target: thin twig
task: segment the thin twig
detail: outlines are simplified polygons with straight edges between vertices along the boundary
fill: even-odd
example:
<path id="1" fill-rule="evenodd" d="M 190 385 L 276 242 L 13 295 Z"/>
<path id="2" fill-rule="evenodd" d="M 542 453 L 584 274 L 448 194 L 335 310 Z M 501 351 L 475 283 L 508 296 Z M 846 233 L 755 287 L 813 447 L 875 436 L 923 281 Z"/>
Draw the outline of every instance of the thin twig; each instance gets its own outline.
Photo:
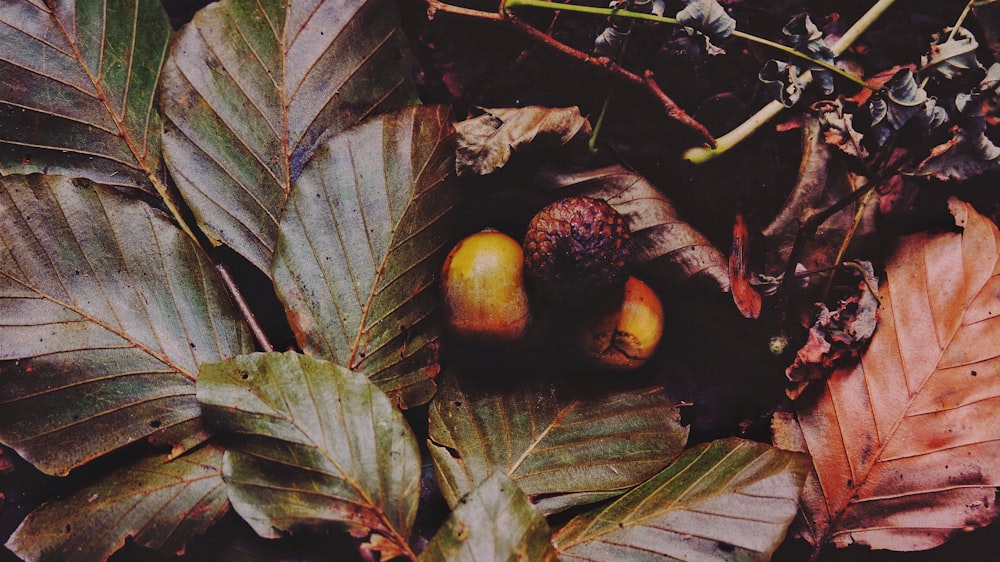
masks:
<path id="1" fill-rule="evenodd" d="M 273 352 L 274 348 L 265 333 L 231 275 L 227 267 L 221 263 L 216 263 L 215 268 L 234 302 L 249 326 L 254 337 L 260 349 L 265 352 Z"/>
<path id="2" fill-rule="evenodd" d="M 709 145 L 714 146 L 715 140 L 705 127 L 689 115 L 682 109 L 666 94 L 652 78 L 652 74 L 648 73 L 646 79 L 625 69 L 607 57 L 598 57 L 587 54 L 555 40 L 534 27 L 520 20 L 515 14 L 507 13 L 507 20 L 515 29 L 528 37 L 558 53 L 584 63 L 598 71 L 628 84 L 642 88 L 649 92 L 659 101 L 667 116 L 690 129 Z"/>
<path id="3" fill-rule="evenodd" d="M 667 117 L 690 129 L 707 145 L 714 147 L 716 143 L 715 139 L 704 126 L 690 116 L 665 94 L 650 74 L 645 78 L 625 69 L 606 57 L 593 56 L 573 48 L 556 40 L 544 32 L 521 20 L 513 13 L 504 11 L 504 6 L 500 7 L 501 12 L 490 12 L 468 9 L 451 5 L 439 0 L 426 0 L 428 7 L 428 14 L 431 18 L 437 13 L 445 13 L 485 20 L 503 22 L 535 42 L 559 54 L 581 62 L 601 73 L 633 86 L 647 91 L 660 103 Z"/>

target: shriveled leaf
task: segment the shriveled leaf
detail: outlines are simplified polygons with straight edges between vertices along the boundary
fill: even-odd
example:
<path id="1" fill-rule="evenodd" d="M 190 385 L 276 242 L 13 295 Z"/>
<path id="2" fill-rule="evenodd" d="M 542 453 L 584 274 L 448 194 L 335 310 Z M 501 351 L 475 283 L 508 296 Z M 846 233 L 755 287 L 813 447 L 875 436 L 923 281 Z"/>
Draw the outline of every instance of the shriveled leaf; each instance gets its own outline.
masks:
<path id="1" fill-rule="evenodd" d="M 223 450 L 213 446 L 207 446 L 168 462 L 160 456 L 148 457 L 109 473 L 95 483 L 79 489 L 67 496 L 44 504 L 30 513 L 4 545 L 26 561 L 66 561 L 85 562 L 105 560 L 122 547 L 130 536 L 138 545 L 170 553 L 182 554 L 189 539 L 203 533 L 228 511 L 229 505 L 221 471 Z"/>
<path id="2" fill-rule="evenodd" d="M 726 257 L 692 226 L 683 220 L 671 201 L 644 177 L 618 165 L 589 171 L 554 173 L 541 180 L 544 187 L 571 191 L 575 194 L 605 199 L 625 218 L 631 230 L 633 243 L 632 252 L 634 264 L 649 278 L 665 280 L 678 285 L 689 281 L 704 284 L 725 291 L 729 291 L 729 278 Z"/>
<path id="3" fill-rule="evenodd" d="M 415 98 L 408 65 L 402 53 L 406 42 L 398 24 L 398 6 L 390 0 L 262 0 L 225 0 L 205 7 L 178 33 L 163 72 L 161 107 L 166 119 L 163 142 L 168 169 L 204 231 L 217 243 L 226 244 L 268 274 L 277 238 L 279 216 L 293 182 L 325 135 L 341 131 L 373 113 L 401 107 Z"/>
<path id="4" fill-rule="evenodd" d="M 932 35 L 932 43 L 928 52 L 920 57 L 920 73 L 923 77 L 932 75 L 944 80 L 955 80 L 971 70 L 983 68 L 977 59 L 976 52 L 979 44 L 972 32 L 962 26 L 958 28 L 946 28 L 944 32 Z"/>
<path id="5" fill-rule="evenodd" d="M 324 361 L 291 352 L 250 354 L 203 366 L 198 384 L 198 397 L 212 426 L 241 435 L 227 450 L 224 459 L 224 475 L 233 507 L 262 537 L 276 538 L 285 533 L 316 531 L 333 522 L 345 525 L 355 537 L 369 537 L 368 549 L 382 551 L 384 560 L 409 551 L 407 540 L 415 518 L 419 494 L 420 460 L 416 440 L 401 413 L 393 407 L 389 399 L 362 375 Z"/>
<path id="6" fill-rule="evenodd" d="M 853 123 L 853 115 L 845 111 L 844 104 L 841 99 L 835 100 L 823 100 L 813 104 L 812 109 L 816 112 L 823 135 L 824 142 L 837 148 L 844 153 L 859 159 L 864 159 L 868 157 L 868 151 L 861 143 L 864 136 L 855 129 Z"/>
<path id="7" fill-rule="evenodd" d="M 833 63 L 836 55 L 832 49 L 825 40 L 823 32 L 814 24 L 808 14 L 797 14 L 782 29 L 782 33 L 787 37 L 792 47 L 798 51 L 808 54 L 813 58 L 828 63 Z M 832 94 L 834 90 L 834 78 L 832 72 L 816 64 L 808 64 L 801 69 L 808 70 L 812 73 L 813 81 L 824 95 Z"/>
<path id="8" fill-rule="evenodd" d="M 560 108 L 550 108 L 538 106 L 530 106 L 522 108 L 506 108 L 484 109 L 483 115 L 457 123 L 455 127 L 457 135 L 456 152 L 456 168 L 458 175 L 486 175 L 504 166 L 515 152 L 520 152 L 528 149 L 535 150 L 562 146 L 578 135 L 590 135 L 590 123 L 581 115 L 578 107 Z"/>
<path id="9" fill-rule="evenodd" d="M 981 129 L 959 126 L 953 126 L 952 131 L 952 138 L 933 148 L 927 158 L 920 162 L 911 173 L 915 175 L 932 177 L 942 181 L 964 181 L 985 173 L 1000 169 L 1000 149 Z"/>
<path id="10" fill-rule="evenodd" d="M 966 117 L 982 126 L 988 125 L 993 126 L 1000 124 L 1000 63 L 994 63 L 988 70 L 982 81 L 970 92 L 956 95 L 955 104 L 957 109 Z"/>
<path id="11" fill-rule="evenodd" d="M 809 331 L 806 342 L 797 352 L 794 361 L 786 370 L 786 376 L 791 384 L 785 394 L 795 400 L 809 382 L 827 377 L 836 367 L 844 367 L 855 361 L 868 344 L 876 329 L 879 309 L 878 297 L 872 291 L 876 290 L 878 282 L 870 262 L 862 261 L 855 264 L 858 281 L 854 291 L 838 301 L 837 306 L 831 311 L 824 303 L 819 303 L 815 321 Z"/>
<path id="12" fill-rule="evenodd" d="M 160 120 L 155 101 L 156 88 L 171 32 L 167 15 L 158 0 L 66 0 L 55 2 L 32 0 L 10 0 L 0 10 L 0 123 L 0 174 L 43 172 L 83 177 L 102 183 L 140 189 L 155 194 L 163 187 L 163 165 L 160 143 Z"/>
<path id="13" fill-rule="evenodd" d="M 775 99 L 779 101 L 786 107 L 793 107 L 801 98 L 802 92 L 809 82 L 803 79 L 797 66 L 773 59 L 767 61 L 758 74 L 758 78 L 762 81 L 767 92 Z"/>
<path id="14" fill-rule="evenodd" d="M 277 289 L 302 350 L 365 374 L 403 408 L 426 403 L 433 394 L 437 363 L 438 332 L 433 313 L 437 305 L 437 275 L 452 238 L 454 208 L 458 199 L 452 159 L 451 128 L 447 108 L 417 106 L 375 118 L 324 143 L 297 181 L 282 219 L 273 273 Z"/>
<path id="15" fill-rule="evenodd" d="M 194 385 L 200 363 L 218 360 L 253 349 L 251 340 L 213 268 L 196 244 L 156 211 L 105 186 L 82 180 L 33 175 L 0 178 L 0 361 L 0 439 L 42 471 L 60 475 L 96 457 L 146 437 L 178 446 L 176 453 L 203 439 Z"/>
<path id="16" fill-rule="evenodd" d="M 496 471 L 508 474 L 544 514 L 550 514 L 571 507 L 618 495 L 663 468 L 683 450 L 689 429 L 681 425 L 678 407 L 658 388 L 602 393 L 565 384 L 523 383 L 513 388 L 500 389 L 470 380 L 467 372 L 460 382 L 451 377 L 443 384 L 430 406 L 429 444 L 439 487 L 451 507 Z"/>
<path id="17" fill-rule="evenodd" d="M 963 232 L 924 233 L 903 237 L 886 268 L 880 325 L 858 366 L 833 373 L 816 398 L 801 397 L 797 406 L 797 421 L 786 416 L 774 419 L 776 445 L 807 452 L 813 457 L 813 473 L 803 495 L 803 515 L 808 524 L 799 526 L 797 532 L 815 546 L 861 544 L 874 548 L 910 551 L 935 547 L 956 534 L 986 525 L 997 516 L 996 489 L 1000 482 L 1000 415 L 996 406 L 1000 393 L 1000 307 L 996 306 L 1000 280 L 1000 231 L 966 203 L 952 199 L 952 211 Z"/>
<path id="18" fill-rule="evenodd" d="M 419 562 L 474 562 L 488 560 L 499 562 L 540 561 L 555 560 L 556 554 L 551 543 L 550 529 L 545 519 L 530 502 L 514 481 L 501 472 L 494 472 L 487 480 L 461 499 L 453 512 L 419 557 Z"/>
<path id="19" fill-rule="evenodd" d="M 685 7 L 675 15 L 681 25 L 691 27 L 707 36 L 711 42 L 720 43 L 729 37 L 736 26 L 736 22 L 716 0 L 685 0 Z"/>
<path id="20" fill-rule="evenodd" d="M 885 86 L 885 91 L 873 97 L 868 103 L 872 124 L 872 131 L 875 136 L 878 146 L 884 145 L 893 133 L 901 129 L 912 120 L 920 126 L 932 129 L 942 125 L 948 119 L 944 109 L 936 104 L 935 100 L 927 95 L 926 91 L 917 84 L 914 74 L 910 68 L 902 68 L 895 73 Z"/>
<path id="21" fill-rule="evenodd" d="M 784 538 L 787 528 L 796 514 L 799 496 L 809 465 L 807 457 L 759 443 L 732 438 L 695 446 L 661 472 L 609 505 L 577 516 L 556 533 L 553 540 L 562 559 L 566 561 L 648 560 L 652 559 L 689 560 L 767 561 Z"/>

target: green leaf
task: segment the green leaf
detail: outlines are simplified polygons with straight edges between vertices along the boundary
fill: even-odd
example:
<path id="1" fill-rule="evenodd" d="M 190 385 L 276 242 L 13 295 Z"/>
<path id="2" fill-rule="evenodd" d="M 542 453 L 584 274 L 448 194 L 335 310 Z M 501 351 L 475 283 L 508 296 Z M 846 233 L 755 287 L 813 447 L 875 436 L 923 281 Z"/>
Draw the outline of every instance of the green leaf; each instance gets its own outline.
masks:
<path id="1" fill-rule="evenodd" d="M 799 494 L 809 469 L 808 457 L 759 443 L 732 438 L 695 446 L 657 475 L 607 506 L 576 517 L 556 533 L 554 541 L 563 560 L 645 560 L 650 559 L 767 561 L 785 536 L 786 530 L 797 512 Z"/>
<path id="2" fill-rule="evenodd" d="M 283 217 L 273 273 L 277 292 L 287 309 L 290 322 L 303 351 L 365 374 L 402 407 L 424 404 L 433 394 L 437 363 L 438 334 L 434 312 L 438 303 L 437 276 L 453 235 L 453 213 L 459 194 L 453 179 L 453 151 L 448 110 L 442 107 L 412 106 L 402 111 L 374 118 L 323 143 L 296 183 Z"/>
<path id="3" fill-rule="evenodd" d="M 227 431 L 243 434 L 226 452 L 223 471 L 234 508 L 262 537 L 275 538 L 286 532 L 309 531 L 330 522 L 344 523 L 356 537 L 371 535 L 370 549 L 383 551 L 383 559 L 410 553 L 407 541 L 415 517 L 419 493 L 420 463 L 418 446 L 404 418 L 383 393 L 363 376 L 327 362 L 290 352 L 246 355 L 203 366 L 197 392 L 210 422 Z"/>
<path id="4" fill-rule="evenodd" d="M 0 93 L 0 175 L 39 172 L 84 177 L 109 185 L 135 187 L 154 194 L 161 190 L 164 173 L 160 143 L 160 121 L 155 102 L 156 87 L 171 32 L 168 19 L 158 0 L 99 0 L 48 2 L 33 0 L 11 0 L 0 11 L 0 73 L 3 83 Z"/>
<path id="5" fill-rule="evenodd" d="M 689 430 L 680 424 L 679 408 L 659 388 L 612 392 L 602 389 L 592 391 L 579 384 L 521 383 L 510 389 L 474 382 L 472 373 L 459 373 L 463 376 L 447 377 L 430 406 L 429 443 L 437 480 L 445 498 L 454 509 L 459 499 L 496 472 L 507 473 L 545 514 L 619 495 L 659 471 L 682 452 Z"/>
<path id="6" fill-rule="evenodd" d="M 95 483 L 75 491 L 66 497 L 50 501 L 31 512 L 4 545 L 26 561 L 65 561 L 87 562 L 105 560 L 125 544 L 126 538 L 131 537 L 139 545 L 171 553 L 181 554 L 189 539 L 204 532 L 227 512 L 229 505 L 221 472 L 222 450 L 210 445 L 168 462 L 160 456 L 144 458 L 128 466 L 112 471 Z"/>
<path id="7" fill-rule="evenodd" d="M 328 0 L 317 2 L 302 0 L 224 0 L 202 9 L 175 37 L 163 75 L 161 106 L 166 119 L 163 141 L 168 168 L 204 231 L 217 243 L 228 245 L 268 274 L 278 232 L 279 215 L 294 180 L 325 135 L 334 134 L 375 113 L 404 106 L 415 98 L 396 2 L 392 0 Z"/>
<path id="8" fill-rule="evenodd" d="M 549 526 L 544 518 L 533 506 L 516 484 L 501 472 L 495 472 L 486 481 L 460 500 L 459 504 L 419 557 L 419 562 L 455 562 L 489 560 L 498 562 L 535 561 L 555 560 L 556 554 L 551 543 Z"/>
<path id="9" fill-rule="evenodd" d="M 48 474 L 62 474 L 96 457 L 145 437 L 177 446 L 176 454 L 204 438 L 194 384 L 200 364 L 252 350 L 252 341 L 209 261 L 192 241 L 159 212 L 106 186 L 58 177 L 32 175 L 0 178 L 0 361 L 0 441 L 16 449 L 21 456 Z"/>

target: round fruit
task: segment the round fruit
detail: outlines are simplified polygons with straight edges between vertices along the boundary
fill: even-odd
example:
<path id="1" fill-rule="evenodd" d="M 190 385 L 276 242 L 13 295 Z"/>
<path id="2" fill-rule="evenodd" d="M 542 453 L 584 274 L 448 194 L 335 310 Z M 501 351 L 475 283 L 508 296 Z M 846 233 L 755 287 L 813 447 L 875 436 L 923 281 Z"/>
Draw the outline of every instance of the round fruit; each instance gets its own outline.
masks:
<path id="1" fill-rule="evenodd" d="M 524 241 L 526 277 L 545 295 L 557 301 L 566 303 L 587 298 L 620 288 L 628 276 L 628 264 L 631 247 L 631 233 L 623 217 L 605 200 L 590 197 L 574 196 L 559 200 L 541 209 L 530 221 Z"/>
<path id="2" fill-rule="evenodd" d="M 441 292 L 446 323 L 453 334 L 462 339 L 478 343 L 500 343 L 516 341 L 525 335 L 531 325 L 531 314 L 523 277 L 523 252 L 519 243 L 508 235 L 494 230 L 486 230 L 464 238 L 450 251 L 443 265 L 441 277 Z"/>
<path id="3" fill-rule="evenodd" d="M 584 356 L 595 366 L 619 370 L 634 369 L 644 364 L 654 353 L 660 341 L 663 331 L 663 309 L 660 299 L 648 285 L 637 278 L 629 277 L 625 285 L 623 298 L 606 312 L 596 314 L 583 322 L 580 340 Z"/>

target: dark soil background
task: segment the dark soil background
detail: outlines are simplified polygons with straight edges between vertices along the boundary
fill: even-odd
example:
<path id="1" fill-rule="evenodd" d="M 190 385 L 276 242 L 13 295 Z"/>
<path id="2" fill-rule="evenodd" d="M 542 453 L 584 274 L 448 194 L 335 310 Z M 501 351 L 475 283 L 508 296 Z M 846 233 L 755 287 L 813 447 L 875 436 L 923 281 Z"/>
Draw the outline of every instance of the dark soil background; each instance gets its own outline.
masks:
<path id="1" fill-rule="evenodd" d="M 474 112 L 476 108 L 532 105 L 577 106 L 593 119 L 611 94 L 598 155 L 586 157 L 588 166 L 620 162 L 639 170 L 671 197 L 686 219 L 728 254 L 734 213 L 743 210 L 754 233 L 777 213 L 798 172 L 801 151 L 798 129 L 781 132 L 767 125 L 751 140 L 717 160 L 699 167 L 683 164 L 679 154 L 700 142 L 690 131 L 668 119 L 643 90 L 613 81 L 589 67 L 532 41 L 505 24 L 440 13 L 430 22 L 420 0 L 400 0 L 404 27 L 412 41 L 416 77 L 424 103 L 451 103 L 457 120 Z M 664 367 L 664 381 L 678 398 L 696 403 L 685 414 L 692 427 L 691 443 L 732 435 L 768 441 L 770 413 L 782 403 L 787 356 L 775 358 L 766 349 L 771 330 L 766 321 L 745 321 L 734 308 L 730 296 L 692 286 L 661 288 L 668 313 L 664 350 L 655 360 Z M 735 39 L 722 44 L 727 54 L 708 57 L 664 27 L 643 26 L 635 32 L 620 64 L 637 73 L 650 68 L 664 92 L 714 134 L 721 135 L 770 100 L 756 76 L 764 62 L 777 54 Z M 935 0 L 899 0 L 862 38 L 847 58 L 870 74 L 899 65 L 915 63 L 926 50 L 931 36 L 954 22 L 966 3 Z M 260 539 L 233 513 L 189 547 L 184 559 L 221 561 L 310 560 L 358 560 L 352 540 L 345 534 L 271 541 Z M 64 480 L 44 477 L 6 449 L 0 457 L 0 538 L 5 539 L 33 507 L 101 476 L 110 466 L 147 450 L 139 444 L 79 470 Z M 806 11 L 819 26 L 837 33 L 844 30 L 872 5 L 873 1 L 845 0 L 836 3 L 805 0 L 722 0 L 742 31 L 777 40 L 790 16 Z M 996 525 L 960 536 L 934 550 L 915 553 L 872 552 L 861 548 L 823 551 L 821 562 L 872 561 L 886 562 L 993 561 L 1000 559 L 1000 530 Z M 958 192 L 995 219 L 1000 205 L 997 173 L 956 186 L 927 183 L 911 212 L 894 225 L 897 230 L 917 229 L 940 219 L 937 213 L 944 196 Z M 535 10 L 522 12 L 524 19 L 563 43 L 586 52 L 606 23 L 602 17 Z M 234 256 L 230 264 L 278 347 L 292 342 L 281 308 L 265 278 Z M 489 201 L 489 205 L 470 207 L 466 217 L 469 230 L 490 222 L 514 230 L 526 221 L 524 202 Z M 423 502 L 418 516 L 417 535 L 430 537 L 447 512 L 426 470 Z M 199 0 L 162 0 L 176 29 L 207 3 Z M 982 42 L 979 59 L 987 66 L 997 58 L 988 41 L 1000 32 L 972 18 L 966 24 Z M 791 562 L 808 559 L 808 548 L 800 541 L 788 540 L 773 560 Z M 113 560 L 168 560 L 173 558 L 130 545 Z M 420 441 L 426 437 L 426 406 L 406 412 Z M 464 7 L 495 11 L 489 0 L 465 0 Z M 668 0 L 667 14 L 680 10 L 680 0 Z M 519 181 L 518 169 L 501 176 L 505 181 Z M 793 118 L 797 109 L 785 112 L 776 122 Z M 850 86 L 837 83 L 843 94 L 854 94 Z M 16 559 L 5 549 L 0 562 Z M 607 2 L 588 0 L 591 5 L 606 7 Z"/>

